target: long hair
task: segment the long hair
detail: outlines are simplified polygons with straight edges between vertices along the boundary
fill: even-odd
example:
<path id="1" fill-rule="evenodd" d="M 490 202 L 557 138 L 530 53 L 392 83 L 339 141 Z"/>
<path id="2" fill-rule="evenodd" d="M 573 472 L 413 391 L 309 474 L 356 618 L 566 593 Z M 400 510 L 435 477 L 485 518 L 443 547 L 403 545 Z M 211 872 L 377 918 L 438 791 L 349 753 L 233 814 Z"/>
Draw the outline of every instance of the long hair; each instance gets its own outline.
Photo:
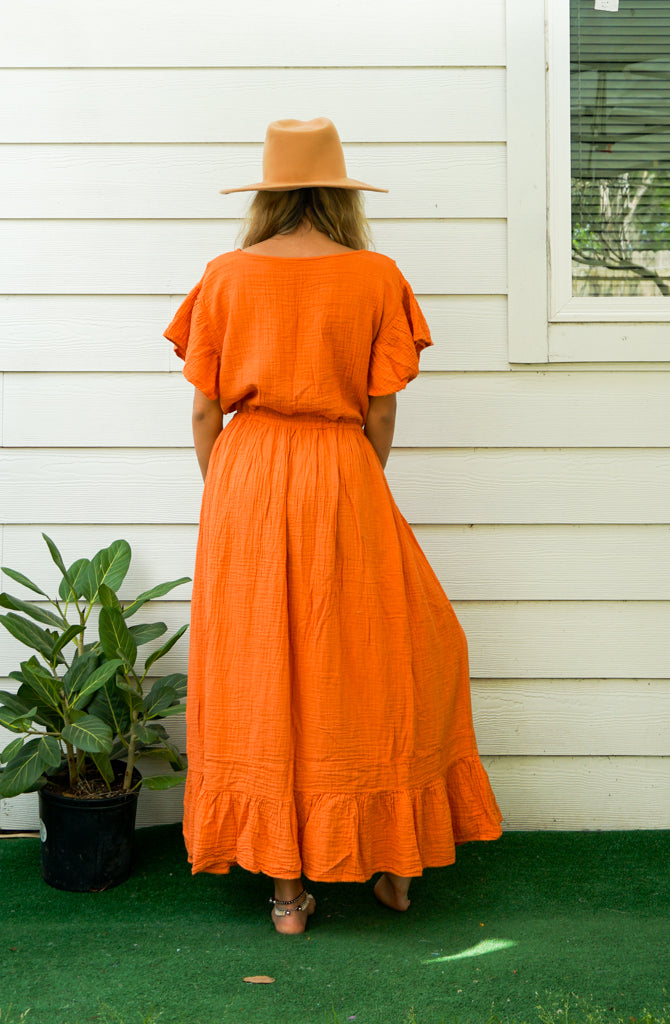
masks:
<path id="1" fill-rule="evenodd" d="M 331 187 L 309 187 L 283 191 L 257 191 L 244 217 L 238 238 L 243 249 L 278 234 L 287 234 L 296 229 L 305 215 L 316 230 L 323 232 L 336 242 L 356 250 L 372 248 L 372 236 L 360 190 Z"/>

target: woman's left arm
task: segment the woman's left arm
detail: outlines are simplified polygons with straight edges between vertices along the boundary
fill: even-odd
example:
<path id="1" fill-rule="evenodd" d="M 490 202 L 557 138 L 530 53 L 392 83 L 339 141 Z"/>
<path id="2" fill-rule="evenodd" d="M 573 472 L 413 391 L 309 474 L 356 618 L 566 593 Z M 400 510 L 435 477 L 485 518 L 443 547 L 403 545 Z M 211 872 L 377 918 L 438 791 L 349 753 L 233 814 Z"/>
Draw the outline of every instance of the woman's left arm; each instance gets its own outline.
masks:
<path id="1" fill-rule="evenodd" d="M 215 442 L 222 429 L 223 419 L 223 413 L 218 399 L 212 400 L 196 388 L 194 396 L 192 419 L 192 426 L 195 449 L 202 476 L 204 481 L 206 477 L 210 456 Z"/>

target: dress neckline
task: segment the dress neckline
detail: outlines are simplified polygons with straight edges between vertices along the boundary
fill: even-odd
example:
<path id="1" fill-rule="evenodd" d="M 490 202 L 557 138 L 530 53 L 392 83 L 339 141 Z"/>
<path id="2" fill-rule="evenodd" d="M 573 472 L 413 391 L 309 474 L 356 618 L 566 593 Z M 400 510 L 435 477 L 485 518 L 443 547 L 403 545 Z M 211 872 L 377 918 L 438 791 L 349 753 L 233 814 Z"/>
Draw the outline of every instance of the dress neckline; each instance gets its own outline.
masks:
<path id="1" fill-rule="evenodd" d="M 292 261 L 305 261 L 338 258 L 355 255 L 369 251 L 364 249 L 356 250 L 352 250 L 348 252 L 332 253 L 318 256 L 300 257 L 279 256 L 263 253 L 254 253 L 238 248 L 235 251 L 247 256 L 264 259 L 268 259 Z"/>

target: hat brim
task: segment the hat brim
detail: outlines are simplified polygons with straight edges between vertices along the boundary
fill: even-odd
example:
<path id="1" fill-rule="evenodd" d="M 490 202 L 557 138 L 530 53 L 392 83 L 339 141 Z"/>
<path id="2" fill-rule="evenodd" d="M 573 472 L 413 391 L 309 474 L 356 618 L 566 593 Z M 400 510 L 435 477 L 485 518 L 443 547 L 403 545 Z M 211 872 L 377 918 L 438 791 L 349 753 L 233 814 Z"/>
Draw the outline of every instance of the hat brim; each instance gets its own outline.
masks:
<path id="1" fill-rule="evenodd" d="M 375 186 L 348 177 L 343 179 L 333 179 L 326 181 L 312 181 L 268 184 L 261 182 L 248 185 L 218 190 L 222 194 L 246 191 L 285 191 L 296 190 L 300 188 L 321 187 L 343 188 L 353 190 L 365 190 L 388 193 L 389 189 Z"/>

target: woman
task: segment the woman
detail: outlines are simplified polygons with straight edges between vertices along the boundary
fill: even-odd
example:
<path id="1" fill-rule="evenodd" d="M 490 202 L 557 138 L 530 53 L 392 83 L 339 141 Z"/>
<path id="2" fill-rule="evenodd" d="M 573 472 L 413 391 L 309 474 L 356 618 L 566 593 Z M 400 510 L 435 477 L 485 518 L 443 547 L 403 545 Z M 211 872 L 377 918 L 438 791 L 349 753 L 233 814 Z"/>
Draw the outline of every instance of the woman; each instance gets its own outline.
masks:
<path id="1" fill-rule="evenodd" d="M 420 351 L 433 340 L 410 286 L 392 259 L 371 250 L 360 190 L 389 191 L 348 177 L 338 132 L 330 119 L 280 120 L 268 126 L 263 157 L 263 181 L 222 192 L 255 191 L 242 247 L 213 258 L 164 333 L 185 363 L 184 376 L 194 385 L 193 436 L 204 485 L 194 580 L 190 639 L 184 836 L 193 872 L 227 873 L 233 863 L 274 878 L 272 921 L 278 933 L 301 933 L 316 904 L 304 887 L 301 874 L 314 881 L 364 881 L 381 871 L 373 892 L 387 907 L 405 911 L 411 876 L 455 860 L 455 843 L 499 837 L 501 816 L 477 752 L 471 713 L 466 639 L 439 582 L 391 494 L 384 473 L 394 434 L 396 394 L 418 375 Z M 222 431 L 222 414 L 236 412 Z"/>

